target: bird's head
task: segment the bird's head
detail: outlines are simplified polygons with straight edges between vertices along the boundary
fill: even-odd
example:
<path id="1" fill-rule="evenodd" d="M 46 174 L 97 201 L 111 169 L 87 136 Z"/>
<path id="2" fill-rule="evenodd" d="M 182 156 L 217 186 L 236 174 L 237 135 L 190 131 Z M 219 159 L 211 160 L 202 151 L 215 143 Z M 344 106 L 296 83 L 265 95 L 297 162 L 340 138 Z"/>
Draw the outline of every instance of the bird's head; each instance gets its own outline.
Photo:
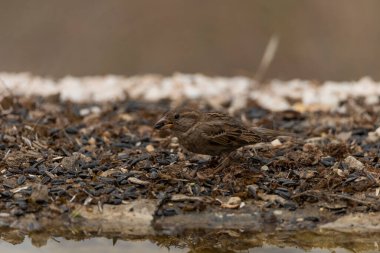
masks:
<path id="1" fill-rule="evenodd" d="M 184 133 L 187 131 L 195 124 L 201 119 L 202 114 L 198 111 L 193 110 L 189 109 L 175 109 L 164 114 L 160 120 L 158 120 L 154 127 L 156 129 L 169 128 L 175 135 Z"/>

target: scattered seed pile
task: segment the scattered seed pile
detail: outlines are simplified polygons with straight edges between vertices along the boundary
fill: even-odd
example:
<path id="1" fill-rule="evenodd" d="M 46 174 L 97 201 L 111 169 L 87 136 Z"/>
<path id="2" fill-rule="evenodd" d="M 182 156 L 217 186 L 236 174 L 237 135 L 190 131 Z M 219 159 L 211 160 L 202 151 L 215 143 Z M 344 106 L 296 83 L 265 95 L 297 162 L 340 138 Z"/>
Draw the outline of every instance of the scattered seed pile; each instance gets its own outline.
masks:
<path id="1" fill-rule="evenodd" d="M 240 208 L 247 202 L 265 208 L 280 208 L 295 210 L 313 205 L 337 215 L 353 212 L 380 211 L 379 193 L 380 189 L 380 103 L 369 106 L 361 99 L 350 99 L 345 101 L 334 111 L 299 112 L 290 110 L 273 113 L 257 105 L 256 101 L 250 101 L 245 109 L 236 111 L 235 115 L 249 125 L 253 124 L 295 133 L 297 138 L 278 139 L 270 143 L 262 143 L 240 149 L 229 166 L 214 173 L 221 160 L 192 154 L 182 150 L 175 140 L 165 133 L 156 133 L 152 127 L 157 119 L 170 108 L 170 101 L 150 102 L 132 100 L 98 103 L 83 103 L 61 102 L 57 96 L 24 98 L 8 96 L 0 101 L 0 208 L 2 213 L 17 216 L 48 210 L 58 214 L 69 213 L 73 204 L 96 205 L 100 208 L 104 204 L 121 205 L 125 200 L 146 199 L 158 199 L 161 203 L 155 215 L 166 216 L 212 208 Z M 200 109 L 211 110 L 211 106 L 200 102 Z"/>

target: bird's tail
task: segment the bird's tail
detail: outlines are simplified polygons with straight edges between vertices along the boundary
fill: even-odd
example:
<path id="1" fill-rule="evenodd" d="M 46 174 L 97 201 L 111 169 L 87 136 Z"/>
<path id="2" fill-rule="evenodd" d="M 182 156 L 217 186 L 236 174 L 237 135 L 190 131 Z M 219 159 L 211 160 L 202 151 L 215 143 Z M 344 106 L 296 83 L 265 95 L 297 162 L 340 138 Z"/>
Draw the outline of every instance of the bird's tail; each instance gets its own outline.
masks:
<path id="1" fill-rule="evenodd" d="M 265 128 L 258 127 L 254 127 L 249 129 L 251 131 L 256 135 L 261 137 L 263 142 L 273 141 L 275 139 L 280 136 L 295 137 L 296 137 L 296 135 L 292 133 L 274 130 Z"/>

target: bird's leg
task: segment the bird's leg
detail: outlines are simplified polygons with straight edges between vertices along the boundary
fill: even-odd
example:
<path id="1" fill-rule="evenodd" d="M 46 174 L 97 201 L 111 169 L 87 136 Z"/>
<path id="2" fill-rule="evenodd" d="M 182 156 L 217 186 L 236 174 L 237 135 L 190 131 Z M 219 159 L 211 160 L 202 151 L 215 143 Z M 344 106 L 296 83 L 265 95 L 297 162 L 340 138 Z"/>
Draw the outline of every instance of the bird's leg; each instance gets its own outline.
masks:
<path id="1" fill-rule="evenodd" d="M 236 154 L 236 152 L 234 151 L 230 153 L 225 157 L 224 158 L 220 164 L 219 162 L 219 164 L 216 168 L 214 172 L 215 173 L 217 173 L 223 169 L 227 167 L 231 164 L 231 162 L 235 156 Z"/>
<path id="2" fill-rule="evenodd" d="M 258 155 L 256 148 L 253 148 L 253 153 L 254 151 L 255 156 L 259 156 Z"/>

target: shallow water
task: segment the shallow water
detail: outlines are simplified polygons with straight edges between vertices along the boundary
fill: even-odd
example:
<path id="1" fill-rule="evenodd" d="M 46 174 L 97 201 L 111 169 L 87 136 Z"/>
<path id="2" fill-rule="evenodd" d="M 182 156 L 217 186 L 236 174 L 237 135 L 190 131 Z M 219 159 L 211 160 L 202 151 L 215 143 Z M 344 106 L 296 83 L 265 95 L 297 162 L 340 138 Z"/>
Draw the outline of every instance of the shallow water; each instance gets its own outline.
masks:
<path id="1" fill-rule="evenodd" d="M 210 253 L 215 252 L 234 252 L 265 253 L 300 253 L 304 252 L 313 253 L 323 253 L 328 252 L 345 253 L 350 251 L 342 249 L 323 249 L 315 248 L 311 250 L 305 251 L 301 249 L 292 247 L 286 247 L 282 248 L 265 244 L 263 247 L 257 247 L 239 251 L 239 250 L 234 251 L 225 249 L 197 249 L 169 247 L 169 248 L 158 246 L 149 240 L 133 241 L 123 241 L 119 240 L 113 245 L 114 241 L 112 239 L 100 238 L 85 239 L 80 241 L 68 240 L 60 238 L 49 239 L 46 245 L 39 247 L 33 246 L 30 238 L 26 238 L 21 244 L 14 245 L 10 243 L 0 240 L 0 252 L 13 253 L 37 253 L 44 252 L 48 253 L 52 252 L 57 253 L 67 252 L 96 253 L 105 253 L 103 252 L 120 253 L 130 252 L 139 253 L 147 252 L 158 253 L 172 253 L 193 252 L 191 253 L 200 252 L 206 252 Z"/>

